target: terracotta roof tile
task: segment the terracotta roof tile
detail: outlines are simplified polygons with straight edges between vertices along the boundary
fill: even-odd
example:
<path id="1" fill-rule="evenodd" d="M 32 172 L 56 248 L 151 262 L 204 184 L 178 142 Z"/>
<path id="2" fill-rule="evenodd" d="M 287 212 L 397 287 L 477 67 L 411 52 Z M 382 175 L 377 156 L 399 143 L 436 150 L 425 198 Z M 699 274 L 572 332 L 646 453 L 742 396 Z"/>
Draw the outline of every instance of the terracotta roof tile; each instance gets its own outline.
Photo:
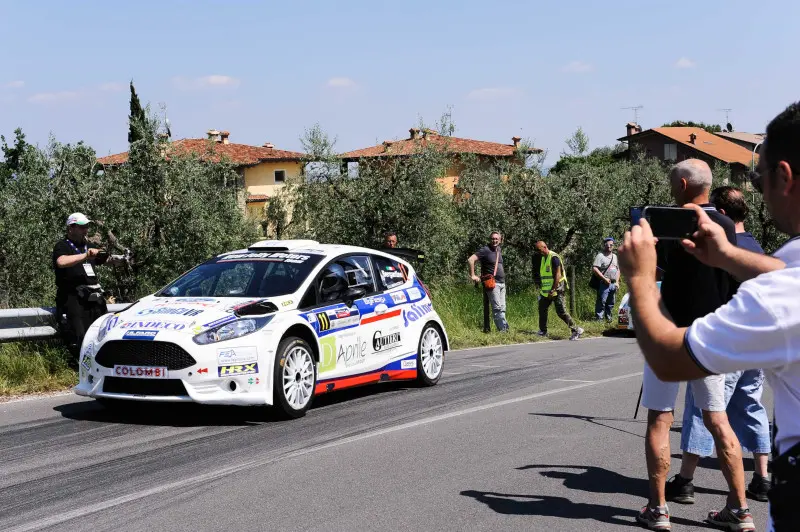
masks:
<path id="1" fill-rule="evenodd" d="M 644 131 L 627 137 L 623 137 L 617 140 L 634 141 L 640 135 L 646 135 L 654 132 L 712 157 L 718 160 L 729 164 L 736 163 L 750 167 L 752 159 L 752 151 L 735 143 L 697 127 L 659 127 Z M 690 134 L 696 135 L 695 142 L 691 142 Z"/>
<path id="2" fill-rule="evenodd" d="M 512 144 L 505 144 L 446 136 L 441 136 L 437 134 L 428 134 L 422 138 L 387 141 L 377 146 L 351 151 L 343 154 L 342 158 L 349 160 L 356 160 L 360 158 L 401 156 L 411 155 L 417 150 L 429 145 L 439 146 L 455 153 L 473 153 L 479 155 L 499 157 L 510 157 L 514 155 L 517 148 Z M 536 148 L 530 148 L 528 153 L 539 153 L 543 150 Z"/>
<path id="3" fill-rule="evenodd" d="M 301 153 L 270 148 L 231 143 L 226 144 L 205 139 L 180 139 L 169 144 L 167 159 L 170 153 L 185 155 L 194 153 L 203 160 L 216 162 L 225 157 L 235 165 L 253 165 L 266 161 L 301 161 L 306 155 Z M 128 152 L 98 158 L 98 163 L 105 165 L 116 165 L 125 164 L 128 159 Z"/>
<path id="4" fill-rule="evenodd" d="M 246 198 L 246 203 L 263 202 L 268 200 L 269 196 L 265 194 L 251 194 Z"/>

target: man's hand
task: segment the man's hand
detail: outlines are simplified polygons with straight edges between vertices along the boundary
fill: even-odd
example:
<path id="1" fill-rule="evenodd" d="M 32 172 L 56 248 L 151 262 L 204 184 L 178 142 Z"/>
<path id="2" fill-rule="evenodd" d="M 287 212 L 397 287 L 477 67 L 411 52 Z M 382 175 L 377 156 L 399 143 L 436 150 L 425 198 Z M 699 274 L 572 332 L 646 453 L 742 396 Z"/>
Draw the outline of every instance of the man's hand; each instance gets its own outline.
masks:
<path id="1" fill-rule="evenodd" d="M 103 251 L 102 250 L 98 248 L 89 248 L 87 251 L 86 255 L 87 259 L 90 258 L 94 258 L 99 254 Z"/>
<path id="2" fill-rule="evenodd" d="M 558 294 L 557 290 L 554 289 L 549 292 L 549 298 L 552 299 L 556 298 L 558 295 Z"/>
<path id="3" fill-rule="evenodd" d="M 648 222 L 645 218 L 641 218 L 639 224 L 625 233 L 623 242 L 618 251 L 618 256 L 620 264 L 620 268 L 625 276 L 630 280 L 640 277 L 655 279 L 657 261 L 656 244 L 657 240 L 654 236 Z"/>
<path id="4" fill-rule="evenodd" d="M 698 229 L 693 235 L 693 240 L 683 239 L 681 243 L 686 251 L 703 263 L 711 267 L 720 268 L 726 263 L 728 255 L 736 247 L 729 242 L 723 227 L 712 221 L 705 211 L 695 204 L 685 204 L 684 208 L 693 208 L 698 215 Z"/>
<path id="5" fill-rule="evenodd" d="M 471 274 L 471 279 L 475 282 L 481 282 L 481 280 L 479 276 L 473 274 L 472 276 Z"/>
<path id="6" fill-rule="evenodd" d="M 611 285 L 612 281 L 607 277 L 604 277 L 603 280 L 606 284 L 607 285 Z"/>

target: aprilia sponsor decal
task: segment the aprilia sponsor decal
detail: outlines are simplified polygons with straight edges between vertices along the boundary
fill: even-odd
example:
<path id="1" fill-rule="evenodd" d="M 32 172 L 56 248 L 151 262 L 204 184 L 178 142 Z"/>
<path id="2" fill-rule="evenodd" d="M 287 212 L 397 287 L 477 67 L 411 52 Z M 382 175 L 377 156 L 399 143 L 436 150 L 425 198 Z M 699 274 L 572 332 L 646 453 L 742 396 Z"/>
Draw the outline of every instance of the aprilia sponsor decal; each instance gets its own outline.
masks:
<path id="1" fill-rule="evenodd" d="M 367 343 L 357 336 L 354 341 L 339 346 L 337 357 L 337 364 L 344 363 L 345 367 L 351 367 L 362 363 L 365 361 L 367 354 Z"/>

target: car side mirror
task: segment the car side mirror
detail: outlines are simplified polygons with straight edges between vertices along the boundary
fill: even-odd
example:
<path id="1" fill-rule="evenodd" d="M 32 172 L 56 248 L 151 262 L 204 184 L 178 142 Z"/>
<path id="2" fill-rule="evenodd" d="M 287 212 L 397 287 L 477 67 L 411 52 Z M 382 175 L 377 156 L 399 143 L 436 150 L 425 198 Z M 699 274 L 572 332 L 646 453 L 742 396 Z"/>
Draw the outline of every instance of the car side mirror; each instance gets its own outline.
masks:
<path id="1" fill-rule="evenodd" d="M 349 287 L 344 294 L 343 298 L 345 303 L 348 307 L 352 306 L 354 300 L 362 298 L 366 295 L 366 289 L 362 287 Z"/>

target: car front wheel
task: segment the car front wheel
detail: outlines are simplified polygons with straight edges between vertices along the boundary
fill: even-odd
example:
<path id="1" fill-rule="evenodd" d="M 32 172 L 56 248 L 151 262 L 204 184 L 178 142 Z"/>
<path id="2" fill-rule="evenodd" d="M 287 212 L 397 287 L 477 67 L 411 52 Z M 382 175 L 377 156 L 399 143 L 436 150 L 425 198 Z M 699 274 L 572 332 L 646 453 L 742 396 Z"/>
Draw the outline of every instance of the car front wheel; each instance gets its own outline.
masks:
<path id="1" fill-rule="evenodd" d="M 298 337 L 289 337 L 281 340 L 275 360 L 274 375 L 274 394 L 276 398 L 275 406 L 279 408 L 282 414 L 290 418 L 298 418 L 304 416 L 311 404 L 313 399 L 316 380 L 316 365 L 312 351 L 308 343 Z"/>
<path id="2" fill-rule="evenodd" d="M 432 386 L 436 384 L 442 375 L 444 359 L 444 354 L 442 334 L 436 325 L 429 323 L 424 328 L 421 335 L 418 348 L 417 361 L 417 365 L 418 381 L 425 386 Z"/>

